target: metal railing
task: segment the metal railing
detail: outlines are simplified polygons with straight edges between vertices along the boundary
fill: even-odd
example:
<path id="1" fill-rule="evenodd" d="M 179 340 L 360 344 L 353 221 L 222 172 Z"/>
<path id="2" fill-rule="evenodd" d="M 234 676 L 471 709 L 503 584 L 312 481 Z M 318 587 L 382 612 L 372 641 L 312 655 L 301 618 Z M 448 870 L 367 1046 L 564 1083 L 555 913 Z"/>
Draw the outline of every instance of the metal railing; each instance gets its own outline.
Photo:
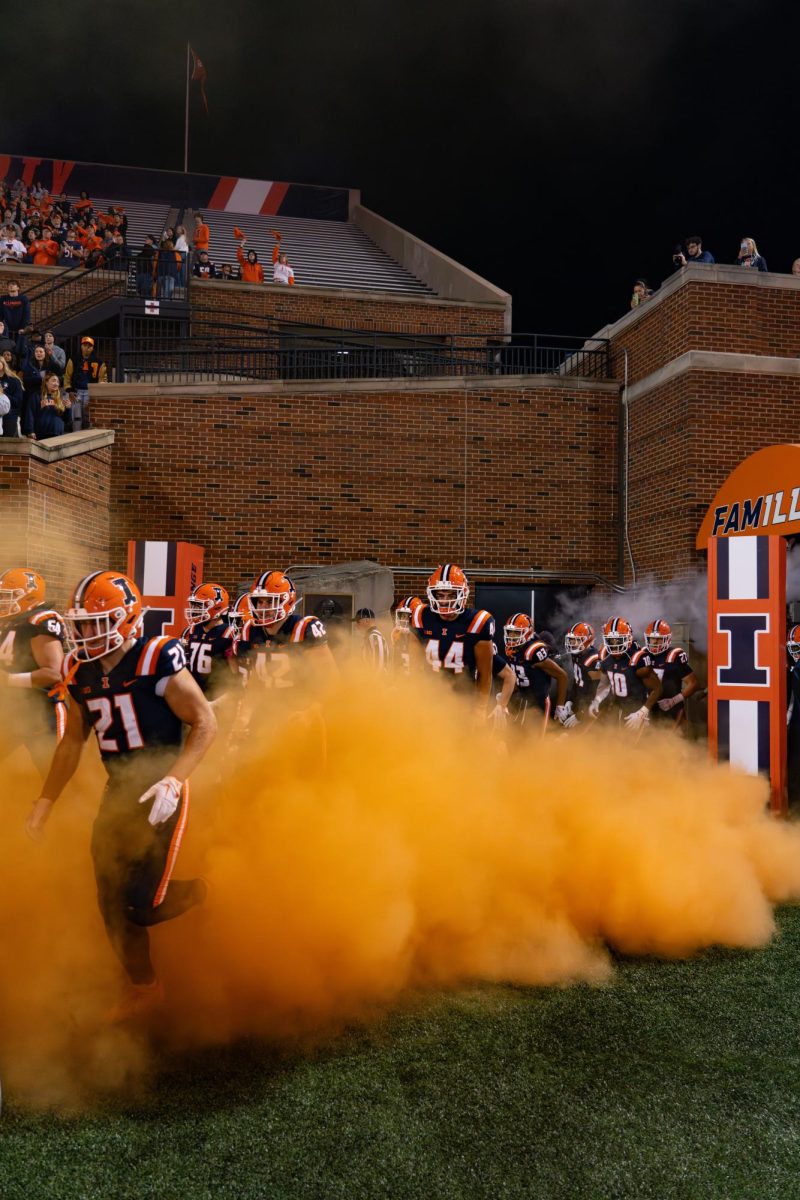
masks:
<path id="1" fill-rule="evenodd" d="M 171 383 L 351 380 L 519 375 L 555 375 L 578 378 L 609 379 L 609 349 L 607 339 L 560 338 L 544 335 L 509 335 L 509 342 L 487 343 L 486 336 L 456 341 L 431 335 L 416 337 L 375 333 L 370 335 L 314 334 L 250 331 L 212 340 L 198 336 L 184 340 L 156 336 L 118 340 L 115 357 L 117 381 Z"/>

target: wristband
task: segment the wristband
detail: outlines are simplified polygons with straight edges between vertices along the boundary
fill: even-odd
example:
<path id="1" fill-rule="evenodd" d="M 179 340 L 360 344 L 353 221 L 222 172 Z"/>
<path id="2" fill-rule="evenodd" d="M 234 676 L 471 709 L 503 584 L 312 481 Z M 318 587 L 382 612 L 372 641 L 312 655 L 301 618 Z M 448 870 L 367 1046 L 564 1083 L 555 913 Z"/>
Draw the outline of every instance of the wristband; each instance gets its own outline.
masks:
<path id="1" fill-rule="evenodd" d="M 24 688 L 32 688 L 32 672 L 20 673 L 9 675 L 7 681 L 9 687 Z"/>

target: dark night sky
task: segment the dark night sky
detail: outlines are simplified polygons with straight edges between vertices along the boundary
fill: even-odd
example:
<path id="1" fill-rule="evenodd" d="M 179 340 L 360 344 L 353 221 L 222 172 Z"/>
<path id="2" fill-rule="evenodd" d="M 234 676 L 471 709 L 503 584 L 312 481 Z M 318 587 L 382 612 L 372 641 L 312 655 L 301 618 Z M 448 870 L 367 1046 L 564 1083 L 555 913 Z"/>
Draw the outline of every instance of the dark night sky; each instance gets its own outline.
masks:
<path id="1" fill-rule="evenodd" d="M 753 0 L 393 0 L 205 3 L 118 0 L 113 4 L 43 0 L 21 22 L 24 52 L 5 45 L 1 151 L 177 169 L 182 163 L 185 44 L 188 37 L 207 66 L 210 119 L 194 108 L 191 169 L 278 180 L 361 187 L 365 203 L 514 294 L 516 329 L 585 334 L 624 313 L 637 273 L 656 283 L 670 274 L 672 245 L 687 234 L 699 232 L 719 261 L 733 261 L 741 235 L 754 236 L 772 270 L 788 271 L 799 250 L 797 112 L 800 5 Z"/>

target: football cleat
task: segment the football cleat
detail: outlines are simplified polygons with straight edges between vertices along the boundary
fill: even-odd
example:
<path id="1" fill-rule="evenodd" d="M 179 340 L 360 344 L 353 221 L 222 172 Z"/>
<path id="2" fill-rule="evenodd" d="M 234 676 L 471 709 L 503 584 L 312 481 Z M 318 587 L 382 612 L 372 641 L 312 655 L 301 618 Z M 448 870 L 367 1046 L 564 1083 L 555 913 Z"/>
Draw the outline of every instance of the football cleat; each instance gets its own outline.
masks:
<path id="1" fill-rule="evenodd" d="M 455 564 L 445 564 L 436 568 L 428 580 L 427 595 L 429 606 L 433 612 L 443 616 L 456 616 L 465 610 L 469 594 L 469 586 L 467 578 L 463 570 Z"/>
<path id="2" fill-rule="evenodd" d="M 228 592 L 218 584 L 212 583 L 204 583 L 196 588 L 189 596 L 185 613 L 185 618 L 191 625 L 202 624 L 224 615 L 229 608 L 230 600 Z"/>
<path id="3" fill-rule="evenodd" d="M 571 655 L 576 655 L 590 648 L 594 641 L 595 633 L 594 628 L 588 622 L 580 621 L 572 625 L 565 636 L 565 648 Z"/>
<path id="4" fill-rule="evenodd" d="M 790 656 L 795 662 L 800 661 L 800 624 L 796 624 L 790 629 L 786 644 L 787 650 Z"/>
<path id="5" fill-rule="evenodd" d="M 509 652 L 513 652 L 517 648 L 525 644 L 534 637 L 535 631 L 531 617 L 525 613 L 517 612 L 510 617 L 504 626 L 503 631 L 505 649 Z"/>
<path id="6" fill-rule="evenodd" d="M 265 626 L 281 622 L 292 613 L 298 601 L 298 595 L 292 580 L 281 571 L 274 570 L 262 573 L 256 580 L 250 590 L 249 599 L 253 623 L 258 626 Z"/>
<path id="7" fill-rule="evenodd" d="M 670 648 L 672 633 L 670 625 L 664 620 L 660 618 L 651 622 L 647 627 L 644 640 L 647 648 L 654 655 L 659 654 Z"/>
<path id="8" fill-rule="evenodd" d="M 46 589 L 44 578 L 37 572 L 26 568 L 11 568 L 0 574 L 0 619 L 18 615 L 31 609 L 44 601 Z"/>
<path id="9" fill-rule="evenodd" d="M 95 572 L 85 577 L 76 587 L 64 617 L 68 644 L 78 660 L 84 661 L 105 656 L 117 649 L 129 638 L 139 636 L 143 614 L 142 597 L 135 583 L 126 576 L 110 570 Z"/>
<path id="10" fill-rule="evenodd" d="M 631 625 L 624 617 L 612 617 L 605 624 L 603 628 L 603 638 L 604 646 L 611 655 L 618 656 L 623 654 L 631 647 L 633 640 L 633 633 Z"/>

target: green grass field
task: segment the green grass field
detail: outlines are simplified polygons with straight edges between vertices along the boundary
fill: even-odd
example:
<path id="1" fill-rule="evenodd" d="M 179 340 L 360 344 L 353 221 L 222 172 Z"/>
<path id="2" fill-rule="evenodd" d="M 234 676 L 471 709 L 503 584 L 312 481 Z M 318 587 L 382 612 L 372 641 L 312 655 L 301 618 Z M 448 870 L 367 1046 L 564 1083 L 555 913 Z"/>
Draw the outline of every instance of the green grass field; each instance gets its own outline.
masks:
<path id="1" fill-rule="evenodd" d="M 620 961 L 610 987 L 530 990 L 488 986 L 437 998 L 342 1039 L 312 1058 L 288 1059 L 252 1043 L 192 1055 L 166 1064 L 147 1100 L 118 1100 L 93 1116 L 68 1119 L 25 1113 L 7 1096 L 0 1127 L 0 1197 L 4 1200 L 124 1198 L 357 1198 L 579 1197 L 789 1200 L 800 1193 L 800 909 L 779 913 L 780 936 L 768 950 L 752 953 L 712 953 L 691 962 Z"/>

